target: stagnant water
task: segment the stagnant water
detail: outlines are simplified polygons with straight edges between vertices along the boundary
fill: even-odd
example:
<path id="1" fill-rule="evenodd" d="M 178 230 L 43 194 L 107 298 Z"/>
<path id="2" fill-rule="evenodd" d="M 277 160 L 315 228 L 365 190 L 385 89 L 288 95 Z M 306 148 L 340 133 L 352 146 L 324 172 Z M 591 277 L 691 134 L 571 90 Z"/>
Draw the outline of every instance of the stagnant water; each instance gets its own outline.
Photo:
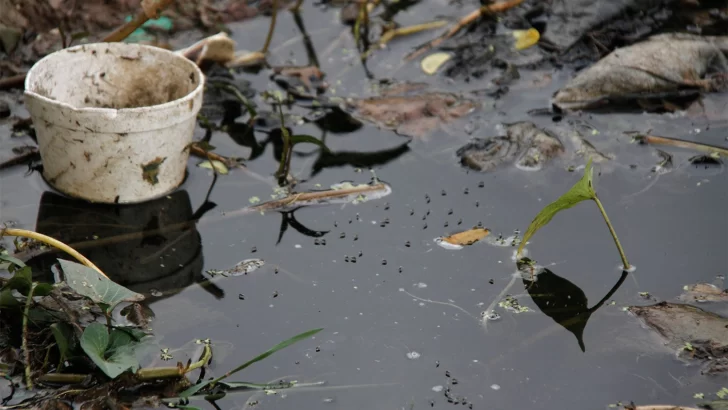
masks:
<path id="1" fill-rule="evenodd" d="M 522 72 L 520 81 L 499 101 L 482 100 L 484 107 L 469 117 L 423 139 L 409 140 L 369 125 L 350 133 L 328 133 L 324 140 L 332 151 L 372 152 L 399 150 L 388 161 L 372 167 L 377 177 L 393 187 L 389 197 L 361 204 L 298 209 L 292 216 L 275 213 L 229 216 L 231 212 L 249 205 L 252 197 L 267 199 L 273 192 L 271 176 L 277 167 L 271 145 L 249 165 L 250 173 L 238 170 L 219 178 L 209 199 L 218 205 L 196 224 L 197 234 L 154 235 L 126 244 L 84 250 L 92 259 L 117 264 L 117 280 L 138 291 L 153 291 L 154 330 L 161 347 L 179 348 L 195 338 L 211 338 L 216 350 L 211 372 L 219 374 L 299 332 L 323 326 L 324 331 L 249 368 L 234 379 L 261 383 L 285 377 L 303 382 L 327 381 L 325 386 L 272 395 L 247 393 L 229 395 L 217 404 L 222 408 L 239 408 L 250 400 L 259 408 L 321 408 L 374 409 L 447 408 L 445 392 L 477 409 L 569 409 L 602 408 L 619 401 L 643 404 L 694 404 L 693 394 L 717 392 L 724 380 L 700 375 L 699 366 L 687 366 L 621 308 L 628 305 L 652 303 L 639 294 L 647 291 L 657 300 L 673 300 L 687 283 L 712 282 L 728 267 L 728 185 L 723 166 L 699 167 L 687 163 L 693 152 L 672 149 L 674 169 L 659 177 L 650 170 L 659 161 L 654 148 L 631 143 L 626 131 L 638 131 L 725 146 L 727 122 L 711 122 L 702 115 L 670 114 L 585 114 L 570 116 L 555 125 L 550 117 L 529 116 L 529 110 L 547 107 L 549 97 L 571 76 L 571 72 Z M 638 267 L 602 308 L 592 315 L 584 331 L 584 352 L 571 334 L 540 312 L 519 279 L 507 292 L 532 311 L 518 314 L 494 307 L 501 319 L 483 324 L 481 313 L 499 297 L 515 272 L 512 248 L 481 243 L 455 251 L 438 247 L 432 239 L 482 223 L 496 236 L 524 229 L 541 208 L 567 190 L 581 175 L 565 168 L 584 163 L 579 159 L 557 160 L 538 173 L 511 168 L 484 175 L 460 167 L 454 152 L 473 136 L 496 136 L 499 123 L 532 120 L 540 126 L 580 130 L 602 151 L 615 155 L 614 162 L 596 165 L 596 188 L 631 262 Z M 177 194 L 137 208 L 110 212 L 56 196 L 37 173 L 26 175 L 25 166 L 0 172 L 0 221 L 27 229 L 77 229 L 90 240 L 95 229 L 152 229 L 187 219 L 203 202 L 213 176 L 191 159 L 188 178 Z M 602 298 L 620 278 L 618 254 L 594 203 L 584 203 L 556 217 L 528 246 L 530 256 L 582 289 L 592 306 Z M 301 16 L 334 95 L 365 95 L 371 83 L 354 52 L 353 40 L 332 13 L 307 5 Z M 466 82 L 423 74 L 417 64 L 402 65 L 401 56 L 428 37 L 420 34 L 376 53 L 367 66 L 373 78 L 428 82 L 434 89 L 461 92 L 484 87 L 485 81 Z M 300 144 L 292 167 L 302 192 L 347 180 L 366 184 L 372 172 L 349 165 L 324 168 L 312 176 L 318 147 Z M 301 33 L 289 13 L 282 13 L 271 50 L 275 63 L 307 64 Z M 247 275 L 218 280 L 215 288 L 196 285 L 207 269 L 225 269 L 251 257 L 265 260 L 265 266 Z M 239 49 L 256 49 L 263 43 L 268 19 L 230 25 Z M 417 6 L 414 12 L 398 16 L 401 24 L 420 22 L 423 15 L 457 14 L 443 2 Z M 223 155 L 246 157 L 250 151 L 220 132 L 211 141 Z M 706 113 L 728 112 L 726 95 L 709 95 L 704 101 Z M 10 123 L 0 123 L 1 152 L 28 141 L 10 138 Z M 275 88 L 264 73 L 244 75 L 258 91 Z M 321 137 L 321 128 L 308 125 L 294 127 L 295 132 Z M 278 241 L 282 218 L 295 219 Z M 320 236 L 303 235 L 296 222 Z M 22 106 L 13 106 L 15 115 L 27 116 Z M 100 221 L 113 220 L 121 226 L 105 227 Z"/>

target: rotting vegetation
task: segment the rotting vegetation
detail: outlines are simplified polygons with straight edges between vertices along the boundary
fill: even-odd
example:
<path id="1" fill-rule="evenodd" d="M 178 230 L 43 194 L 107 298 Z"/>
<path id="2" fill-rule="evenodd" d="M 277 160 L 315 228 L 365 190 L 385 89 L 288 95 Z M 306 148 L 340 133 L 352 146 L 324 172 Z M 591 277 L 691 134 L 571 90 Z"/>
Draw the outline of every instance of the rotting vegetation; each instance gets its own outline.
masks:
<path id="1" fill-rule="evenodd" d="M 427 74 L 440 74 L 455 80 L 489 77 L 489 88 L 459 93 L 416 84 L 378 85 L 374 96 L 333 96 L 314 50 L 307 49 L 308 64 L 287 66 L 270 64 L 270 47 L 278 13 L 288 6 L 281 0 L 260 3 L 271 12 L 271 23 L 265 42 L 258 51 L 237 53 L 235 41 L 221 32 L 178 51 L 205 69 L 208 77 L 204 108 L 198 120 L 206 135 L 187 148 L 202 161 L 197 166 L 211 170 L 214 184 L 218 177 L 238 173 L 269 181 L 246 167 L 245 162 L 257 158 L 271 144 L 279 167 L 272 171 L 276 186 L 270 200 L 226 213 L 223 218 L 277 211 L 284 216 L 278 242 L 289 225 L 302 232 L 306 230 L 292 215 L 299 207 L 359 203 L 388 196 L 393 189 L 375 177 L 370 184 L 339 183 L 328 188 L 296 193 L 299 180 L 293 169 L 295 159 L 305 155 L 293 149 L 305 143 L 317 150 L 316 169 L 343 164 L 366 168 L 397 158 L 410 150 L 407 142 L 393 149 L 369 154 L 331 151 L 325 142 L 326 131 L 356 129 L 367 123 L 414 140 L 436 133 L 482 109 L 481 100 L 493 101 L 506 94 L 520 78 L 519 71 L 534 67 L 587 66 L 553 96 L 547 115 L 568 116 L 579 110 L 636 108 L 645 111 L 672 112 L 699 105 L 703 93 L 724 91 L 727 76 L 725 10 L 700 16 L 705 35 L 667 33 L 648 37 L 694 15 L 667 1 L 638 2 L 626 0 L 593 7 L 576 22 L 569 14 L 570 8 L 584 8 L 581 0 L 539 4 L 535 1 L 513 0 L 481 6 L 402 59 L 411 61 L 429 52 L 446 54 Z M 151 392 L 134 399 L 187 407 L 190 397 L 216 400 L 235 388 L 273 390 L 296 387 L 292 382 L 265 384 L 226 382 L 227 377 L 285 347 L 315 334 L 320 328 L 300 334 L 219 377 L 203 381 L 204 370 L 214 349 L 207 340 L 199 340 L 201 352 L 195 357 L 171 367 L 142 367 L 134 355 L 150 339 L 148 318 L 131 319 L 144 313 L 142 296 L 103 277 L 100 269 L 59 260 L 65 280 L 55 284 L 35 282 L 29 268 L 12 255 L 0 255 L 12 277 L 2 279 L 1 307 L 4 338 L 22 353 L 7 347 L 2 371 L 18 387 L 67 386 L 71 389 L 45 389 L 13 406 L 68 400 L 99 403 L 102 407 L 131 404 L 117 394 L 145 385 Z M 583 177 L 567 192 L 536 215 L 521 241 L 511 240 L 511 246 L 519 245 L 516 264 L 525 288 L 538 308 L 575 336 L 581 349 L 586 351 L 583 334 L 588 318 L 616 292 L 632 268 L 593 186 L 591 163 L 613 161 L 580 135 L 562 144 L 563 134 L 523 121 L 504 125 L 504 135 L 490 138 L 476 137 L 456 152 L 463 166 L 482 172 L 496 171 L 511 163 L 524 170 L 543 170 L 555 158 L 572 151 L 585 166 Z M 588 199 L 595 202 L 619 251 L 623 272 L 616 285 L 595 305 L 588 308 L 586 295 L 578 286 L 520 254 L 531 238 L 558 213 Z M 119 1 L 119 11 L 98 14 L 109 21 L 78 20 L 71 15 L 47 17 L 56 11 L 44 9 L 1 23 L 14 29 L 3 40 L 4 51 L 16 58 L 0 70 L 16 76 L 15 82 L 0 80 L 3 87 L 17 86 L 23 65 L 52 50 L 89 37 L 114 26 L 137 6 Z M 629 311 L 645 320 L 687 358 L 706 361 L 706 375 L 721 372 L 725 367 L 725 338 L 696 331 L 686 335 L 676 333 L 692 328 L 679 324 L 716 323 L 719 331 L 725 319 L 687 305 L 663 303 L 650 307 L 629 307 Z M 358 56 L 364 66 L 394 39 L 440 29 L 445 22 L 438 20 L 407 27 L 396 27 L 393 6 L 374 2 L 349 2 L 340 15 L 356 40 Z M 162 14 L 177 23 L 176 30 L 198 25 L 216 32 L 220 23 L 252 17 L 260 10 L 227 2 L 216 8 L 194 2 L 176 2 Z M 646 130 L 635 133 L 634 141 L 646 145 L 663 145 L 699 151 L 719 161 L 727 152 L 725 148 L 653 135 Z M 268 70 L 279 90 L 257 93 L 239 72 L 240 68 Z M 247 158 L 222 155 L 210 143 L 213 132 L 223 132 L 251 152 Z M 480 226 L 441 238 L 453 250 L 482 241 L 491 231 Z M 530 312 L 508 293 L 516 276 L 485 312 L 491 320 L 495 304 L 512 313 Z M 693 286 L 685 297 L 689 302 L 724 301 L 724 290 Z M 230 270 L 208 271 L 210 275 L 245 275 L 260 266 L 263 260 L 245 259 Z M 31 148 L 2 163 L 2 168 L 14 166 L 38 155 Z M 315 124 L 324 131 L 321 138 L 293 132 L 300 124 Z M 129 303 L 120 313 L 138 325 L 128 326 L 115 323 L 113 314 L 118 303 Z M 204 208 L 177 227 L 192 228 L 213 205 L 206 200 Z M 153 185 L 161 159 L 142 169 L 146 179 Z M 645 25 L 638 25 L 639 16 L 661 7 L 667 16 L 655 16 Z M 524 43 L 525 33 L 543 25 L 556 27 Z M 118 33 L 131 33 L 136 27 L 126 26 L 105 39 L 119 41 Z M 13 35 L 20 29 L 36 34 L 32 41 Z M 101 5 L 87 2 L 78 14 Z M 253 131 L 265 132 L 267 140 L 257 140 Z M 151 18 L 147 12 L 132 24 Z M 170 32 L 157 28 L 162 39 Z M 198 384 L 186 379 L 198 375 Z M 290 7 L 295 14 L 301 1 Z"/>

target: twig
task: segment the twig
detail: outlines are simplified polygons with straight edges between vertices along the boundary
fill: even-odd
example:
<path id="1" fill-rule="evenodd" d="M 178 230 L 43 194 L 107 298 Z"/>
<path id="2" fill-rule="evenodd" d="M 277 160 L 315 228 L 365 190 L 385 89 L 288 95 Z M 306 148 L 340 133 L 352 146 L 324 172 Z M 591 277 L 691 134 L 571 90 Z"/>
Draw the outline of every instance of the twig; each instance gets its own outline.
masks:
<path id="1" fill-rule="evenodd" d="M 268 33 L 263 47 L 261 50 L 261 54 L 267 54 L 270 44 L 272 40 L 274 30 L 276 25 L 278 6 L 278 0 L 272 0 L 272 11 L 271 20 Z"/>
<path id="2" fill-rule="evenodd" d="M 153 4 L 144 4 L 148 2 L 143 0 L 142 3 L 143 10 L 136 15 L 135 15 L 133 19 L 122 26 L 118 28 L 102 40 L 105 42 L 118 42 L 123 40 L 129 36 L 133 32 L 145 23 L 151 18 L 158 18 L 158 13 L 165 8 L 174 2 L 174 0 L 159 0 L 151 2 Z"/>
<path id="3" fill-rule="evenodd" d="M 427 43 L 405 57 L 406 61 L 411 61 L 429 50 L 438 46 L 443 42 L 456 34 L 466 26 L 469 25 L 482 16 L 487 14 L 505 11 L 521 4 L 524 0 L 508 0 L 506 1 L 483 6 L 460 19 L 457 24 L 456 24 L 445 33 L 439 37 Z"/>
<path id="4" fill-rule="evenodd" d="M 214 152 L 204 150 L 197 142 L 193 142 L 189 147 L 192 155 L 213 161 L 218 161 L 223 163 L 229 168 L 239 167 L 244 169 L 245 165 L 241 163 L 236 159 L 223 156 Z"/>
<path id="5" fill-rule="evenodd" d="M 91 261 L 69 246 L 62 242 L 50 237 L 33 231 L 11 228 L 0 228 L 0 237 L 5 236 L 13 236 L 30 238 L 47 244 L 63 251 L 72 256 L 86 266 L 95 270 L 100 274 L 108 279 L 108 276 L 105 274 L 95 265 Z"/>
<path id="6" fill-rule="evenodd" d="M 0 79 L 0 90 L 15 88 L 23 85 L 24 81 L 26 77 L 27 73 L 19 74 L 6 78 Z"/>
<path id="7" fill-rule="evenodd" d="M 288 197 L 278 200 L 266 202 L 251 208 L 245 208 L 241 211 L 249 210 L 256 211 L 271 210 L 289 206 L 293 203 L 304 202 L 321 199 L 330 199 L 344 197 L 355 194 L 380 190 L 386 189 L 386 185 L 382 183 L 345 189 L 320 191 L 318 192 L 309 192 L 294 194 Z"/>
<path id="8" fill-rule="evenodd" d="M 33 386 L 31 372 L 30 354 L 27 343 L 28 343 L 28 319 L 30 306 L 32 303 L 33 294 L 38 283 L 32 282 L 26 298 L 25 307 L 22 322 L 22 348 L 25 364 L 25 378 L 27 390 L 32 390 Z"/>
<path id="9" fill-rule="evenodd" d="M 722 147 L 698 143 L 684 140 L 665 137 L 650 135 L 640 135 L 635 137 L 635 140 L 643 144 L 649 144 L 664 145 L 695 150 L 708 153 L 717 153 L 728 158 L 728 149 Z"/>
<path id="10" fill-rule="evenodd" d="M 73 384 L 78 384 L 83 382 L 88 376 L 83 374 L 61 373 L 49 373 L 39 376 L 37 381 L 48 383 Z"/>

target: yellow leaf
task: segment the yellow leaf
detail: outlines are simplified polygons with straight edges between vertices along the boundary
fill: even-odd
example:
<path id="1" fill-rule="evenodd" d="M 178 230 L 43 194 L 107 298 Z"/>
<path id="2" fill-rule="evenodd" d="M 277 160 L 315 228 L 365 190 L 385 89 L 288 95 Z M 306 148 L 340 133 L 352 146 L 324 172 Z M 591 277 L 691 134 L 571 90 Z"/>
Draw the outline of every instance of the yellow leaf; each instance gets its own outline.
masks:
<path id="1" fill-rule="evenodd" d="M 435 74 L 443 64 L 447 62 L 451 58 L 451 54 L 445 53 L 440 52 L 438 53 L 430 54 L 421 61 L 421 67 L 424 72 L 429 75 Z"/>
<path id="2" fill-rule="evenodd" d="M 468 246 L 477 242 L 487 236 L 491 232 L 487 229 L 483 228 L 474 228 L 469 230 L 461 232 L 445 237 L 438 238 L 434 241 L 439 245 L 448 249 L 460 249 L 464 246 Z"/>
<path id="3" fill-rule="evenodd" d="M 515 45 L 516 50 L 523 50 L 530 47 L 534 45 L 540 40 L 540 34 L 537 29 L 531 28 L 527 30 L 516 30 L 511 33 L 516 40 Z"/>

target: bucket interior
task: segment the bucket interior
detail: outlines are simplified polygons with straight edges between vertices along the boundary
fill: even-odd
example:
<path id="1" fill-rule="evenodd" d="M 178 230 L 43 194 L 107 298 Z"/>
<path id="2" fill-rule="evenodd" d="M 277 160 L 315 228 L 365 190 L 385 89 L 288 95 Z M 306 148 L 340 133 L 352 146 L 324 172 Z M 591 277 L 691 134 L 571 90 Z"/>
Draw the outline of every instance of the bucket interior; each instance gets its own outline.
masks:
<path id="1" fill-rule="evenodd" d="M 29 90 L 48 98 L 71 105 L 76 108 L 109 108 L 116 109 L 145 107 L 167 103 L 181 98 L 192 92 L 201 83 L 198 73 L 187 59 L 161 49 L 121 43 L 103 43 L 73 47 L 51 55 L 37 63 L 29 77 Z"/>

